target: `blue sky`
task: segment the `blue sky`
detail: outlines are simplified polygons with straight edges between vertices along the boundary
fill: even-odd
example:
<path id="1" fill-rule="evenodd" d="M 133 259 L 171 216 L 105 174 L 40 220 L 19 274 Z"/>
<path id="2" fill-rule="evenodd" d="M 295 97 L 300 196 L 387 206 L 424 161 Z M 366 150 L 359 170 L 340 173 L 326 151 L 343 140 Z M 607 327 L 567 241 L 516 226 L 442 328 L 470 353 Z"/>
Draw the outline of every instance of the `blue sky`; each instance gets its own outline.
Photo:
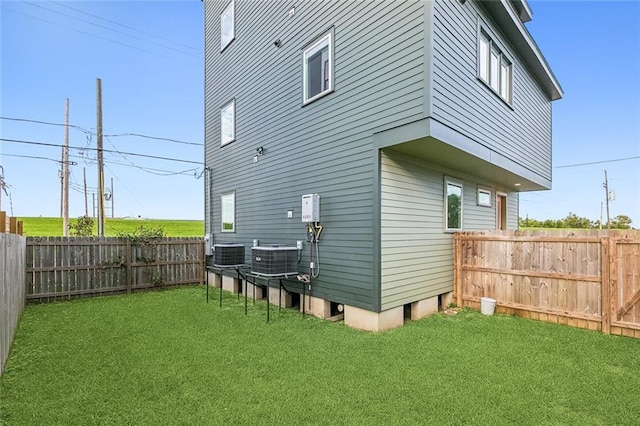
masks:
<path id="1" fill-rule="evenodd" d="M 203 126 L 203 17 L 201 0 L 124 2 L 120 1 L 77 2 L 3 1 L 0 7 L 1 31 L 0 116 L 63 123 L 65 98 L 70 98 L 70 123 L 92 132 L 96 126 L 96 78 L 102 78 L 104 134 L 135 133 L 183 141 L 189 144 L 129 136 L 113 136 L 104 139 L 104 149 L 201 162 L 203 153 Z M 565 98 L 553 103 L 553 190 L 521 194 L 520 216 L 539 219 L 562 218 L 570 212 L 599 220 L 605 168 L 616 199 L 611 202 L 611 216 L 626 214 L 640 227 L 640 129 L 640 2 L 532 1 L 533 21 L 526 25 L 540 47 L 565 91 Z M 105 153 L 107 188 L 113 177 L 115 216 L 192 219 L 203 218 L 203 179 L 197 179 L 203 165 L 109 153 Z M 49 160 L 15 157 L 19 155 L 60 159 L 60 148 L 1 141 L 0 160 L 11 195 L 15 216 L 58 216 L 60 211 L 59 163 Z M 83 167 L 91 190 L 98 186 L 94 152 L 72 150 L 71 167 L 70 217 L 84 214 Z M 62 144 L 64 127 L 0 119 L 0 138 Z M 75 128 L 70 131 L 70 146 L 95 146 L 95 137 Z M 625 158 L 629 160 L 573 167 L 566 166 Z M 10 212 L 9 200 L 3 193 L 2 208 Z M 93 204 L 89 194 L 89 211 Z"/>

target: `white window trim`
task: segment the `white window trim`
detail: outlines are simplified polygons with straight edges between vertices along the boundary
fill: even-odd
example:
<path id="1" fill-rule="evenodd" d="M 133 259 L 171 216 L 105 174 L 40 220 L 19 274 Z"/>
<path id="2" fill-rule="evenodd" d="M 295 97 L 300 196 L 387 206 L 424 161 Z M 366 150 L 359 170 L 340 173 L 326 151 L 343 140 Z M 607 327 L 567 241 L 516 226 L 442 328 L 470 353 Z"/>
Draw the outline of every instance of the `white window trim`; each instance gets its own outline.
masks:
<path id="1" fill-rule="evenodd" d="M 477 189 L 477 205 L 479 206 L 488 207 L 492 207 L 492 199 L 493 195 L 491 190 L 479 187 Z M 488 203 L 482 202 L 481 199 L 481 194 L 484 194 L 488 196 Z"/>
<path id="2" fill-rule="evenodd" d="M 221 119 L 220 123 L 221 125 L 220 129 L 221 141 L 221 146 L 224 146 L 236 140 L 236 118 L 235 103 L 235 99 L 225 105 L 221 109 Z M 231 107 L 231 112 L 232 116 L 231 119 L 231 123 L 233 135 L 230 139 L 225 137 L 224 129 L 225 111 Z"/>
<path id="3" fill-rule="evenodd" d="M 325 34 L 303 50 L 302 60 L 303 62 L 303 105 L 308 104 L 334 91 L 334 40 L 333 29 Z M 325 90 L 307 99 L 308 71 L 308 66 L 307 59 L 310 54 L 315 53 L 320 46 L 326 43 L 328 46 L 328 59 L 329 87 Z"/>
<path id="4" fill-rule="evenodd" d="M 496 38 L 487 30 L 483 24 L 479 24 L 478 28 L 477 65 L 477 78 L 487 87 L 508 105 L 512 108 L 513 100 L 513 73 L 514 63 L 496 40 Z M 502 88 L 502 66 L 503 62 L 508 65 L 507 72 L 507 77 L 508 81 L 506 87 L 506 92 L 503 97 Z M 480 54 L 483 43 L 483 37 L 489 42 L 486 50 L 487 56 L 483 62 Z M 492 59 L 492 51 L 497 51 L 498 55 L 497 66 L 495 70 L 491 67 Z M 494 88 L 492 84 L 492 78 L 496 72 L 497 74 L 496 87 Z M 485 79 L 482 64 L 484 63 L 488 69 Z"/>
<path id="5" fill-rule="evenodd" d="M 457 232 L 463 230 L 464 208 L 464 186 L 462 181 L 449 177 L 445 177 L 444 184 L 444 189 L 443 193 L 444 201 L 444 227 L 446 232 Z M 456 186 L 460 188 L 460 224 L 459 228 L 450 228 L 448 221 L 448 185 Z"/>
<path id="6" fill-rule="evenodd" d="M 235 0 L 231 0 L 229 4 L 225 8 L 221 14 L 220 17 L 221 31 L 220 29 L 221 53 L 235 38 Z M 231 26 L 230 37 L 226 42 L 223 38 L 223 22 L 226 14 L 230 14 L 231 18 Z"/>
<path id="7" fill-rule="evenodd" d="M 236 228 L 235 229 L 236 217 L 236 207 L 235 192 L 228 193 L 222 194 L 220 200 L 221 200 L 220 221 L 221 232 L 234 233 Z M 225 198 L 228 197 L 232 198 L 233 205 L 233 209 L 232 228 L 230 229 L 225 229 L 224 224 L 224 218 L 225 220 L 224 212 Z"/>

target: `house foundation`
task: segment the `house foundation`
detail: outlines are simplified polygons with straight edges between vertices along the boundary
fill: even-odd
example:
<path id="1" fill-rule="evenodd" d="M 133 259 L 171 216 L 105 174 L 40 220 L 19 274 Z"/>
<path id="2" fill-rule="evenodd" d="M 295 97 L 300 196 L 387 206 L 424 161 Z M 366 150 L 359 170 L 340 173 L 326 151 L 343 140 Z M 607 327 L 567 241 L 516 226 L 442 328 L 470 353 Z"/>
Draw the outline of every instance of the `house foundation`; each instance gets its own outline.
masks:
<path id="1" fill-rule="evenodd" d="M 321 319 L 325 319 L 331 317 L 331 303 L 330 301 L 308 295 L 306 295 L 303 301 L 300 302 L 300 312 L 303 312 L 304 308 L 304 313 L 309 314 Z"/>
<path id="2" fill-rule="evenodd" d="M 377 332 L 388 330 L 402 326 L 404 323 L 404 307 L 401 306 L 378 313 L 347 305 L 344 305 L 344 321 L 347 326 L 361 330 Z"/>
<path id="3" fill-rule="evenodd" d="M 240 280 L 236 277 L 222 275 L 222 288 L 223 290 L 231 292 L 235 294 L 239 293 L 240 289 Z"/>
<path id="4" fill-rule="evenodd" d="M 281 290 L 279 286 L 274 287 L 270 287 L 268 293 L 269 301 L 272 305 L 279 306 L 284 308 L 288 308 L 292 306 L 292 298 L 291 293 L 287 291 L 283 288 Z"/>
<path id="5" fill-rule="evenodd" d="M 439 296 L 435 296 L 430 298 L 425 299 L 415 302 L 411 303 L 411 320 L 417 320 L 428 316 L 438 312 L 439 306 Z"/>
<path id="6" fill-rule="evenodd" d="M 217 288 L 220 288 L 221 284 L 221 275 L 214 272 L 210 272 L 208 271 L 206 272 L 207 276 L 207 281 L 209 286 Z"/>

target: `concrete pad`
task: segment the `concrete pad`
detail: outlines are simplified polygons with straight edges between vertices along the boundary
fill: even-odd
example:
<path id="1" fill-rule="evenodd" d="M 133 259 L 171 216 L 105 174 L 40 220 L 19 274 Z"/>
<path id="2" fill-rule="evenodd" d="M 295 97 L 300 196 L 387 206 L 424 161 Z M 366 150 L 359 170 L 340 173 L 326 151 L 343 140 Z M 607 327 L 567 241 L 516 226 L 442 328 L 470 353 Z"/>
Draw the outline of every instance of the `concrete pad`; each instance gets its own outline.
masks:
<path id="1" fill-rule="evenodd" d="M 344 315 L 345 325 L 357 329 L 376 332 L 388 330 L 402 326 L 404 323 L 404 307 L 401 306 L 378 313 L 347 305 L 344 305 Z"/>
<path id="2" fill-rule="evenodd" d="M 331 305 L 330 301 L 315 297 L 307 295 L 306 294 L 304 302 L 304 307 L 305 313 L 310 314 L 321 319 L 325 319 L 331 316 Z M 301 301 L 300 306 L 300 312 L 304 311 L 303 310 L 303 304 Z"/>
<path id="3" fill-rule="evenodd" d="M 269 287 L 269 301 L 272 305 L 284 307 L 288 308 L 292 306 L 292 299 L 291 294 L 282 288 L 280 296 L 279 293 L 279 286 Z"/>
<path id="4" fill-rule="evenodd" d="M 222 286 L 223 290 L 231 292 L 235 294 L 239 293 L 239 281 L 237 277 L 225 276 L 223 274 L 222 279 Z"/>
<path id="5" fill-rule="evenodd" d="M 454 301 L 453 296 L 453 291 L 446 293 L 440 295 L 441 301 L 441 307 L 443 310 L 447 308 Z"/>
<path id="6" fill-rule="evenodd" d="M 220 288 L 221 284 L 221 275 L 214 272 L 208 272 L 210 271 L 206 272 L 208 275 L 208 282 L 209 286 L 217 288 Z"/>
<path id="7" fill-rule="evenodd" d="M 411 303 L 411 320 L 417 320 L 433 314 L 438 312 L 439 304 L 439 296 L 435 296 L 430 298 Z"/>
<path id="8" fill-rule="evenodd" d="M 258 286 L 257 286 L 249 282 L 248 281 L 246 285 L 247 297 L 253 299 L 255 293 L 255 300 L 259 300 L 263 299 L 263 292 L 267 290 L 262 287 Z"/>

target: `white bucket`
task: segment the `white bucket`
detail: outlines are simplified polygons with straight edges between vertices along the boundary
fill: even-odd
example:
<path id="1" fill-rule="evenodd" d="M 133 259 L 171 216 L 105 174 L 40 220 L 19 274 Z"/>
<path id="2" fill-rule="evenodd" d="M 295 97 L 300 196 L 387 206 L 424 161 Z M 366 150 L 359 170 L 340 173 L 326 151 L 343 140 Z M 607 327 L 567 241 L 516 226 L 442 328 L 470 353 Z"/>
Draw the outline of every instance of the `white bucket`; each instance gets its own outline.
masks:
<path id="1" fill-rule="evenodd" d="M 493 315 L 495 311 L 496 301 L 495 299 L 485 297 L 481 297 L 481 314 L 491 316 L 489 315 Z"/>

